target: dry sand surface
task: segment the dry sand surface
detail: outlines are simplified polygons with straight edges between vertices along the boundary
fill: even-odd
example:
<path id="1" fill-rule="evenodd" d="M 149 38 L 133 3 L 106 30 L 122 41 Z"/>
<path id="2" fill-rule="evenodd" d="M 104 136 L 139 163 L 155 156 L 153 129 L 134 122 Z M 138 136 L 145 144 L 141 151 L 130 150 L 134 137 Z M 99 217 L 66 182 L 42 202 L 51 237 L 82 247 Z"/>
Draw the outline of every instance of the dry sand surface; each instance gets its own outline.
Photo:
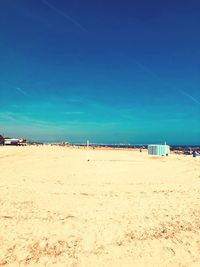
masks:
<path id="1" fill-rule="evenodd" d="M 190 156 L 172 155 L 166 158 L 148 156 L 146 152 L 114 150 L 92 150 L 88 152 L 91 161 L 87 161 L 87 150 L 50 146 L 30 147 L 0 147 L 0 266 L 51 266 L 55 267 L 72 266 L 82 267 L 99 266 L 117 267 L 136 266 L 171 267 L 182 266 L 200 266 L 200 156 L 194 159 Z"/>

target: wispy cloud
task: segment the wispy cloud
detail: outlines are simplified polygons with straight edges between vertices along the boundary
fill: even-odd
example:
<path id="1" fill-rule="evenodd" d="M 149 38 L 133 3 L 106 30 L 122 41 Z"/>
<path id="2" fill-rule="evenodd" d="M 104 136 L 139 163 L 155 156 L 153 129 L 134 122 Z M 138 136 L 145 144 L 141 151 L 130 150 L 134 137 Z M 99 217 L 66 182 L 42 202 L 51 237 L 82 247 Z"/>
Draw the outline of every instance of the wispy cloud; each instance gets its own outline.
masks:
<path id="1" fill-rule="evenodd" d="M 14 88 L 19 92 L 25 96 L 28 96 L 28 93 L 24 90 L 19 87 Z"/>
<path id="2" fill-rule="evenodd" d="M 57 128 L 62 126 L 64 125 L 55 125 L 55 123 L 39 119 L 37 119 L 28 114 L 15 113 L 10 111 L 6 111 L 4 112 L 0 112 L 0 118 L 1 124 L 10 124 L 14 127 L 17 125 L 21 125 L 26 127 L 29 126 L 33 125 L 36 127 L 42 127 L 53 128 L 51 127 Z"/>
<path id="3" fill-rule="evenodd" d="M 48 1 L 47 0 L 43 0 L 41 1 L 51 9 L 61 16 L 63 17 L 74 24 L 76 26 L 82 30 L 85 31 L 87 31 L 78 21 L 74 19 L 70 16 L 65 13 L 61 10 L 53 5 Z"/>
<path id="4" fill-rule="evenodd" d="M 11 112 L 0 112 L 0 120 L 7 121 L 15 121 L 15 118 L 13 113 Z"/>
<path id="5" fill-rule="evenodd" d="M 199 105 L 200 105 L 200 101 L 194 97 L 190 94 L 181 89 L 176 87 L 176 89 L 188 98 L 190 99 L 195 103 Z"/>
<path id="6" fill-rule="evenodd" d="M 86 113 L 82 111 L 67 111 L 65 112 L 64 110 L 63 112 L 59 112 L 59 114 L 66 115 L 81 115 Z"/>
<path id="7" fill-rule="evenodd" d="M 169 89 L 173 89 L 175 90 L 190 100 L 196 104 L 200 105 L 200 101 L 196 98 L 184 90 L 178 87 L 173 84 L 170 83 L 163 79 L 155 72 L 151 70 L 147 67 L 134 59 L 135 60 L 133 60 L 136 65 L 141 69 L 145 71 L 145 72 L 149 74 L 154 78 L 158 80 L 160 82 L 165 86 L 169 88 Z"/>
<path id="8" fill-rule="evenodd" d="M 48 130 L 57 132 L 70 130 L 71 131 L 78 131 L 86 129 L 90 129 L 92 128 L 97 130 L 95 131 L 99 131 L 100 128 L 104 128 L 108 129 L 109 127 L 113 128 L 111 127 L 118 125 L 118 123 L 114 121 L 104 122 L 97 122 L 93 120 L 87 121 L 87 122 L 76 120 L 57 121 L 56 123 L 53 121 L 48 121 L 32 117 L 31 115 L 25 114 L 15 113 L 10 111 L 6 111 L 4 112 L 0 112 L 0 121 L 1 125 L 7 128 L 12 127 L 13 127 L 14 130 L 17 126 L 23 133 L 23 129 L 30 129 L 34 128 L 34 132 L 39 132 Z"/>

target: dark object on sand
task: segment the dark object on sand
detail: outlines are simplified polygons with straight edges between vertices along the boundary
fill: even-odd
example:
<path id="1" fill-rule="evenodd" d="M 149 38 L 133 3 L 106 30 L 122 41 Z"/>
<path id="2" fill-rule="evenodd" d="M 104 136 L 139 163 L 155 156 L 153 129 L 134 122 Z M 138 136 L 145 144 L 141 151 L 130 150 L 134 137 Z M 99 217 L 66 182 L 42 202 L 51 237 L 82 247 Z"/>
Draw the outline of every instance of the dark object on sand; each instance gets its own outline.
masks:
<path id="1" fill-rule="evenodd" d="M 4 138 L 1 134 L 0 137 L 0 145 L 4 145 Z"/>
<path id="2" fill-rule="evenodd" d="M 184 150 L 184 154 L 187 155 L 191 155 L 192 153 L 192 148 L 188 147 L 187 146 Z"/>
<path id="3" fill-rule="evenodd" d="M 193 151 L 192 154 L 193 157 L 196 157 L 197 156 L 197 152 L 195 151 Z"/>

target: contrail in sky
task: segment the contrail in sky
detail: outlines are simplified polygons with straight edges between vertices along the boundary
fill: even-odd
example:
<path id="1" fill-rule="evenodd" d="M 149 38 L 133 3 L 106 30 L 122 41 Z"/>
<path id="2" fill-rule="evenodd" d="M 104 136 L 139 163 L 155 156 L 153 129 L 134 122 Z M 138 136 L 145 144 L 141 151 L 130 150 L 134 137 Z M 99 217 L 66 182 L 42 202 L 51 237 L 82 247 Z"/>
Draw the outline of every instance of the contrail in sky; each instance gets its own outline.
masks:
<path id="1" fill-rule="evenodd" d="M 66 14 L 61 10 L 56 7 L 46 0 L 43 0 L 41 1 L 51 9 L 63 17 L 69 21 L 70 21 L 76 26 L 80 28 L 81 30 L 86 31 L 87 31 L 81 24 L 68 15 Z"/>
<path id="2" fill-rule="evenodd" d="M 15 88 L 15 89 L 22 94 L 26 96 L 28 96 L 28 94 L 22 89 L 18 87 Z"/>
<path id="3" fill-rule="evenodd" d="M 200 105 L 200 101 L 188 93 L 174 85 L 169 83 L 161 78 L 160 79 L 159 75 L 152 71 L 148 68 L 142 64 L 138 62 L 135 59 L 134 61 L 138 67 L 142 69 L 146 72 L 152 75 L 153 76 L 162 83 L 166 86 L 171 89 L 175 89 L 175 90 L 183 95 L 194 102 L 195 103 L 199 105 Z"/>
<path id="4" fill-rule="evenodd" d="M 191 95 L 179 88 L 175 88 L 184 95 L 189 98 L 195 103 L 199 105 L 200 105 L 200 101 L 199 100 L 195 98 Z"/>

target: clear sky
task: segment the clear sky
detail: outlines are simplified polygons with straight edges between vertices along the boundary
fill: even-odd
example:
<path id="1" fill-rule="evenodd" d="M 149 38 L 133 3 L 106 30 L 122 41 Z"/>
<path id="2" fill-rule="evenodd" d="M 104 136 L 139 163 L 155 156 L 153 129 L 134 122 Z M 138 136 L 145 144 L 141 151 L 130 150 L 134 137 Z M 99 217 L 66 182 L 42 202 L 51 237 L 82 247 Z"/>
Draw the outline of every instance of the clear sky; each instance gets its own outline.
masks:
<path id="1" fill-rule="evenodd" d="M 166 141 L 171 144 L 200 144 L 200 8 L 200 0 L 183 1 L 173 0 L 164 1 L 134 0 L 75 0 L 71 1 L 63 0 L 9 0 L 0 2 L 0 134 L 16 137 L 22 137 L 33 140 L 84 142 L 88 139 L 92 142 L 113 143 L 141 143 L 162 142 Z"/>

